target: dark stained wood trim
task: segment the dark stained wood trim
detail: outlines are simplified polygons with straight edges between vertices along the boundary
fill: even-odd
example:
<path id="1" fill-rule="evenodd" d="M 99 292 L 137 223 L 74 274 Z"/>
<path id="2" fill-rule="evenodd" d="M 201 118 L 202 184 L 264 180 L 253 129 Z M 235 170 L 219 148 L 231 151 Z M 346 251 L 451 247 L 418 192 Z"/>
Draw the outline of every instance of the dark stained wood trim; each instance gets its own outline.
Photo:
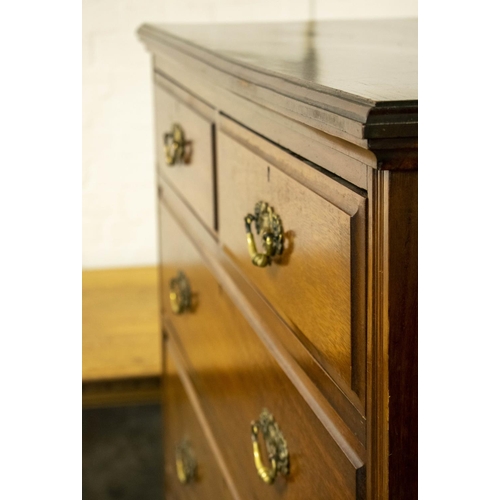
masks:
<path id="1" fill-rule="evenodd" d="M 376 139 L 399 138 L 410 138 L 418 136 L 418 101 L 406 101 L 402 103 L 377 103 L 370 111 L 365 124 L 364 137 L 368 139 Z"/>
<path id="2" fill-rule="evenodd" d="M 368 396 L 368 420 L 367 437 L 368 459 L 373 465 L 367 472 L 368 497 L 380 500 L 416 500 L 418 493 L 418 382 L 417 374 L 418 296 L 417 278 L 418 268 L 417 172 L 394 172 L 381 171 L 373 173 L 369 193 L 371 220 L 369 227 L 368 304 L 368 372 L 367 376 Z"/>
<path id="3" fill-rule="evenodd" d="M 399 139 L 373 139 L 369 141 L 369 147 L 375 154 L 377 158 L 377 169 L 382 170 L 402 171 L 403 170 L 418 170 L 418 143 L 417 138 L 410 138 L 405 140 Z"/>
<path id="4" fill-rule="evenodd" d="M 408 500 L 417 500 L 418 494 L 418 311 L 418 211 L 417 172 L 391 172 L 385 174 L 387 181 L 384 187 L 384 194 L 387 206 L 385 223 L 388 236 L 388 327 L 389 413 L 389 500 L 397 500 L 403 497 Z"/>

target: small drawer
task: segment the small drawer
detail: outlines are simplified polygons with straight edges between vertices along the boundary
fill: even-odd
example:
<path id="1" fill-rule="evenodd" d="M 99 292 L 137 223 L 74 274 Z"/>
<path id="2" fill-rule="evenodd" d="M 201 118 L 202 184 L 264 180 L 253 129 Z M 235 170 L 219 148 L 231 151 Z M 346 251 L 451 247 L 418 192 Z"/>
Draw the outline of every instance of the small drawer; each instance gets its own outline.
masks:
<path id="1" fill-rule="evenodd" d="M 171 336 L 180 346 L 187 362 L 189 375 L 215 439 L 241 498 L 302 500 L 306 498 L 350 500 L 363 500 L 365 488 L 365 469 L 361 457 L 342 441 L 342 446 L 334 439 L 302 397 L 256 334 L 203 263 L 199 253 L 168 211 L 162 207 L 160 213 L 162 229 L 161 258 L 163 293 L 163 307 Z M 276 461 L 277 476 L 273 478 L 272 462 L 267 458 L 272 446 L 277 444 L 282 453 L 281 460 Z M 263 467 L 259 469 L 256 456 L 261 458 Z"/>
<path id="2" fill-rule="evenodd" d="M 185 391 L 171 357 L 167 355 L 165 365 L 163 402 L 165 454 L 165 468 L 166 494 L 167 498 L 186 499 L 219 499 L 229 500 L 233 498 L 220 471 Z"/>
<path id="3" fill-rule="evenodd" d="M 192 208 L 205 225 L 213 232 L 216 228 L 214 192 L 214 134 L 212 118 L 214 109 L 190 96 L 190 106 L 164 88 L 157 76 L 155 88 L 156 136 L 157 161 L 160 175 L 169 182 Z"/>
<path id="4" fill-rule="evenodd" d="M 226 251 L 283 318 L 305 346 L 347 395 L 356 402 L 362 413 L 365 390 L 366 330 L 365 312 L 366 278 L 366 194 L 321 172 L 245 129 L 226 119 L 222 132 L 218 134 L 219 163 L 219 237 Z M 255 243 L 257 255 L 252 261 L 249 250 L 249 236 Z M 270 245 L 266 249 L 263 239 L 264 234 L 270 235 Z M 276 256 L 269 258 L 265 255 L 275 250 Z"/>

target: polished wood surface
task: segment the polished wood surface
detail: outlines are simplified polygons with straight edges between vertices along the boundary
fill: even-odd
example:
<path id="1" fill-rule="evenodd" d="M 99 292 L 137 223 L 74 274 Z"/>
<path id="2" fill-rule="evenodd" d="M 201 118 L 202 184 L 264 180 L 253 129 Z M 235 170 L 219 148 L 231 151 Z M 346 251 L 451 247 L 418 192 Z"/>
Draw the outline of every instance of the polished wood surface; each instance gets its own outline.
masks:
<path id="1" fill-rule="evenodd" d="M 418 177 L 416 172 L 376 172 L 371 175 L 369 192 L 370 210 L 376 215 L 369 221 L 369 239 L 370 255 L 368 269 L 368 339 L 368 451 L 369 461 L 374 464 L 368 471 L 368 488 L 369 498 L 397 499 L 401 498 L 416 499 L 418 495 L 418 355 L 417 349 L 418 325 Z"/>
<path id="2" fill-rule="evenodd" d="M 165 460 L 165 485 L 167 498 L 174 499 L 178 498 L 195 500 L 204 499 L 234 500 L 222 474 L 218 467 L 204 433 L 179 376 L 176 366 L 170 354 L 166 354 L 165 362 L 163 404 Z M 196 461 L 196 473 L 193 480 L 183 484 L 178 480 L 176 468 L 176 448 L 183 440 L 187 441 Z"/>
<path id="3" fill-rule="evenodd" d="M 178 315 L 169 312 L 168 295 L 163 294 L 166 301 L 163 305 L 170 326 L 167 330 L 171 337 L 177 339 L 185 355 L 192 381 L 229 469 L 244 498 L 251 492 L 258 498 L 327 498 L 334 494 L 336 498 L 364 498 L 364 466 L 357 458 L 353 464 L 331 438 L 256 335 L 203 263 L 199 254 L 167 211 L 162 209 L 162 224 L 169 229 L 168 236 L 162 242 L 162 279 L 168 288 L 169 277 L 174 276 L 180 267 L 188 276 L 195 299 L 194 310 Z M 273 486 L 265 485 L 255 472 L 249 430 L 250 420 L 257 419 L 264 406 L 273 413 L 288 442 L 291 463 L 290 476 L 286 478 L 279 477 Z"/>
<path id="4" fill-rule="evenodd" d="M 416 500 L 418 495 L 418 307 L 418 181 L 416 173 L 404 175 L 395 172 L 385 174 L 384 187 L 384 202 L 386 206 L 384 224 L 384 232 L 387 236 L 386 249 L 386 258 L 387 280 L 386 284 L 387 302 L 387 321 L 386 330 L 389 379 L 388 384 L 389 401 L 388 414 L 390 422 L 388 440 L 388 481 L 393 483 L 389 496 L 390 500 L 397 500 L 403 496 L 409 500 Z"/>
<path id="5" fill-rule="evenodd" d="M 392 20 L 319 21 L 288 23 L 182 25 L 159 25 L 164 33 L 184 41 L 186 45 L 194 45 L 236 64 L 253 68 L 262 73 L 276 74 L 285 79 L 299 82 L 308 88 L 319 88 L 325 92 L 334 95 L 344 93 L 356 98 L 374 101 L 409 101 L 417 99 L 417 19 L 402 19 Z"/>
<path id="6" fill-rule="evenodd" d="M 213 125 L 209 118 L 213 114 L 213 110 L 199 102 L 196 108 L 192 108 L 172 96 L 169 92 L 159 85 L 155 85 L 156 132 L 156 144 L 159 174 L 169 179 L 183 195 L 209 229 L 214 230 L 216 225 L 215 216 L 215 189 L 213 172 L 214 168 L 213 147 Z M 190 158 L 188 163 L 175 164 L 170 166 L 166 164 L 165 158 L 163 137 L 165 133 L 169 133 L 174 123 L 180 125 L 184 132 L 186 141 L 189 141 Z"/>
<path id="7" fill-rule="evenodd" d="M 85 382 L 159 376 L 161 372 L 161 346 L 158 313 L 158 271 L 155 267 L 95 270 L 83 270 L 82 275 L 82 380 Z"/>
<path id="8" fill-rule="evenodd" d="M 364 315 L 358 313 L 364 310 L 365 271 L 364 267 L 365 243 L 365 196 L 311 169 L 308 181 L 311 185 L 320 185 L 320 192 L 327 200 L 306 187 L 303 172 L 299 182 L 288 174 L 297 175 L 299 168 L 294 168 L 294 163 L 302 163 L 240 127 L 234 126 L 232 138 L 223 133 L 218 134 L 220 193 L 219 202 L 220 240 L 237 264 L 291 325 L 298 336 L 333 378 L 339 378 L 362 399 L 365 392 L 365 363 L 366 337 Z M 259 268 L 253 265 L 249 256 L 243 223 L 244 217 L 253 211 L 256 202 L 261 200 L 270 203 L 281 218 L 285 233 L 285 249 L 283 255 L 266 268 Z M 261 238 L 254 234 L 258 245 L 262 246 Z M 282 165 L 282 171 L 273 165 Z"/>
<path id="9" fill-rule="evenodd" d="M 143 25 L 138 32 L 151 51 L 163 56 L 173 51 L 184 66 L 195 67 L 197 61 L 203 61 L 204 65 L 198 67 L 208 80 L 252 101 L 280 111 L 290 117 L 331 134 L 369 147 L 367 139 L 387 139 L 417 137 L 417 20 L 367 20 L 361 21 L 326 21 L 298 23 L 210 26 L 177 26 Z M 166 64 L 166 75 L 174 72 Z"/>
<path id="10" fill-rule="evenodd" d="M 166 182 L 160 179 L 160 192 L 161 214 L 164 206 L 186 233 L 205 263 L 258 336 L 277 361 L 281 368 L 311 407 L 315 414 L 346 454 L 352 451 L 364 461 L 366 433 L 366 421 L 359 410 L 325 371 L 270 305 L 268 301 L 252 286 L 212 235 L 204 231 L 200 222 Z M 169 246 L 168 233 L 162 232 L 160 243 L 164 238 Z M 163 296 L 169 290 L 164 289 Z"/>

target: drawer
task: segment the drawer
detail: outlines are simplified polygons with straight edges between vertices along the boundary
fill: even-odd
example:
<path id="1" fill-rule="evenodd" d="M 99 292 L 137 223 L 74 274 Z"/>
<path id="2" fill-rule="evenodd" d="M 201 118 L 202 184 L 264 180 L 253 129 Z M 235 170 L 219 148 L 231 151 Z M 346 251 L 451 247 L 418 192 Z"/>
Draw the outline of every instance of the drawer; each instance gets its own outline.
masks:
<path id="1" fill-rule="evenodd" d="M 353 189 L 344 183 L 315 169 L 247 130 L 225 119 L 223 130 L 218 134 L 219 222 L 219 236 L 225 250 L 243 272 L 285 320 L 301 341 L 345 393 L 358 402 L 361 412 L 365 391 L 366 330 L 365 312 L 366 196 L 362 191 Z M 270 259 L 268 265 L 260 267 L 253 264 L 249 252 L 244 219 L 249 214 L 256 215 L 255 206 L 260 201 L 267 203 L 281 219 L 284 248 L 282 254 Z M 261 234 L 257 234 L 255 221 L 250 226 L 258 253 L 265 253 Z"/>
<path id="2" fill-rule="evenodd" d="M 365 488 L 364 464 L 357 454 L 341 438 L 342 446 L 329 433 L 284 373 L 264 344 L 251 328 L 224 291 L 205 266 L 197 250 L 167 210 L 162 207 L 160 211 L 162 233 L 161 252 L 163 309 L 170 334 L 179 344 L 186 361 L 190 378 L 230 473 L 242 498 L 249 499 L 299 499 L 310 498 L 363 499 Z M 250 422 L 259 420 L 264 408 L 271 413 L 280 429 L 287 446 L 289 455 L 289 475 L 278 476 L 273 484 L 266 484 L 257 472 L 254 460 Z M 257 438 L 263 461 L 269 468 L 262 433 L 266 428 L 263 424 Z M 185 298 L 189 287 L 192 306 L 179 309 L 178 305 L 187 304 Z M 184 278 L 179 280 L 179 270 L 183 272 Z M 171 283 L 173 294 L 169 295 Z"/>
<path id="3" fill-rule="evenodd" d="M 157 77 L 155 89 L 156 131 L 156 145 L 159 174 L 169 182 L 192 208 L 204 224 L 212 231 L 216 229 L 216 223 L 214 193 L 214 150 L 213 109 L 191 96 L 189 105 L 165 89 Z M 184 148 L 184 156 L 177 153 Z M 182 133 L 182 141 L 178 136 Z"/>
<path id="4" fill-rule="evenodd" d="M 214 458 L 181 381 L 172 359 L 167 354 L 166 361 L 163 408 L 164 421 L 166 497 L 170 499 L 203 499 L 220 498 L 226 500 L 232 500 L 230 492 Z M 178 476 L 178 460 L 180 467 L 179 473 L 186 475 L 183 483 Z M 192 469 L 195 474 L 189 474 Z"/>

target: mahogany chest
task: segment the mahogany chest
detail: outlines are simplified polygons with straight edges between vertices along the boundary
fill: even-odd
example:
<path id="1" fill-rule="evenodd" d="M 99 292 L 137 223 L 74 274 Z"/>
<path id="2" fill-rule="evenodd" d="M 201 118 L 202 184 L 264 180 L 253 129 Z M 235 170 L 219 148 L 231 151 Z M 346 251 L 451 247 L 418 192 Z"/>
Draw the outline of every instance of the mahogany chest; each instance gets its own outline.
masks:
<path id="1" fill-rule="evenodd" d="M 143 25 L 138 33 L 152 55 L 155 117 L 160 256 L 166 498 L 416 500 L 417 488 L 417 20 L 378 20 L 211 26 L 180 26 Z"/>

